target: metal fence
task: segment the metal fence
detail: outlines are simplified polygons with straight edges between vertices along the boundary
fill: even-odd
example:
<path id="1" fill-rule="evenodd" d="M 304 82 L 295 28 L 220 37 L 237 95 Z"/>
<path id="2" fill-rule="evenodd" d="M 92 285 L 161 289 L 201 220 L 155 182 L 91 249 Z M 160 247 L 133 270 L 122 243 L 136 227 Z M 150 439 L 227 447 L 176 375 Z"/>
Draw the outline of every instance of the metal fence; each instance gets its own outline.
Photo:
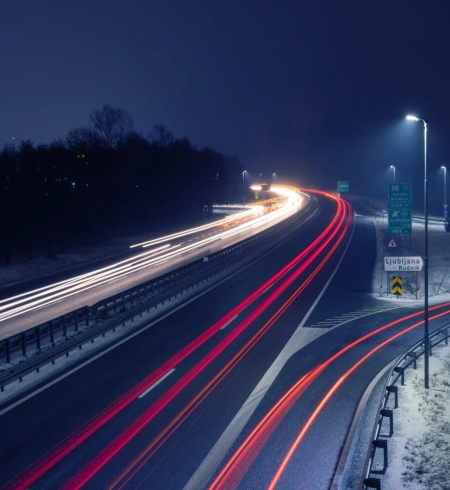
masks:
<path id="1" fill-rule="evenodd" d="M 17 380 L 22 381 L 23 377 L 49 363 L 54 363 L 59 356 L 69 356 L 70 352 L 88 342 L 93 342 L 96 337 L 105 336 L 106 332 L 112 331 L 145 312 L 162 304 L 219 275 L 241 266 L 243 262 L 250 262 L 290 236 L 313 215 L 295 215 L 279 224 L 249 238 L 194 262 L 105 299 L 91 306 L 86 306 L 7 338 L 0 341 L 0 391 L 4 391 L 6 385 Z M 315 211 L 313 205 L 310 210 Z"/>
<path id="2" fill-rule="evenodd" d="M 363 477 L 358 490 L 376 489 L 381 490 L 381 480 L 374 475 L 385 472 L 388 466 L 388 441 L 394 432 L 393 424 L 394 412 L 393 408 L 388 408 L 390 396 L 394 396 L 394 408 L 398 408 L 398 388 L 397 384 L 400 379 L 400 385 L 404 386 L 404 376 L 405 370 L 411 367 L 417 369 L 417 360 L 425 351 L 423 339 L 410 349 L 397 361 L 392 369 L 381 400 L 378 409 L 376 421 L 372 434 L 372 441 L 367 453 L 364 468 Z M 447 324 L 432 333 L 429 338 L 429 353 L 432 354 L 432 348 L 443 342 L 448 343 L 450 324 Z M 373 466 L 375 456 L 378 450 L 383 450 L 383 469 L 374 471 Z M 385 419 L 389 419 L 389 435 L 381 434 L 382 426 Z"/>

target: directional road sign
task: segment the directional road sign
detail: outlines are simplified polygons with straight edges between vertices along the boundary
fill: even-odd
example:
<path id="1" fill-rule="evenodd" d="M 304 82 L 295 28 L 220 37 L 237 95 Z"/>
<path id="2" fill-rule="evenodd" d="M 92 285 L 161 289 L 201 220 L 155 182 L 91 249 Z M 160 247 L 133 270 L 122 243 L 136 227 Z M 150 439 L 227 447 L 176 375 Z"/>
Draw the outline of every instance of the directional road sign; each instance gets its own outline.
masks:
<path id="1" fill-rule="evenodd" d="M 421 271 L 423 264 L 423 259 L 419 256 L 410 256 L 406 257 L 384 257 L 384 271 L 399 271 L 406 272 L 410 271 L 412 272 L 417 271 Z"/>
<path id="2" fill-rule="evenodd" d="M 392 294 L 396 295 L 397 297 L 403 293 L 402 288 L 402 278 L 399 276 L 395 276 L 392 280 Z"/>
<path id="3" fill-rule="evenodd" d="M 390 235 L 411 234 L 412 232 L 412 216 L 411 209 L 388 209 L 388 231 Z"/>
<path id="4" fill-rule="evenodd" d="M 388 189 L 388 230 L 391 235 L 394 234 L 399 235 L 412 233 L 412 217 L 411 213 L 412 193 L 412 187 L 410 183 L 390 183 Z"/>
<path id="5" fill-rule="evenodd" d="M 337 191 L 340 192 L 349 192 L 349 181 L 337 181 Z"/>
<path id="6" fill-rule="evenodd" d="M 411 208 L 412 196 L 412 187 L 410 183 L 389 183 L 388 200 L 388 205 L 390 209 L 393 204 L 397 205 L 396 208 Z M 400 203 L 402 206 L 399 207 Z"/>

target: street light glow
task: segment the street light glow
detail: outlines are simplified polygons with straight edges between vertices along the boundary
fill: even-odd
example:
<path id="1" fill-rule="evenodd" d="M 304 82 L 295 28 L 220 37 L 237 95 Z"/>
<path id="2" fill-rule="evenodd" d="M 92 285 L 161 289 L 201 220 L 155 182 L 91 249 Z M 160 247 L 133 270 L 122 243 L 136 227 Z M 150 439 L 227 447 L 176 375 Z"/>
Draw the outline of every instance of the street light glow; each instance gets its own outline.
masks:
<path id="1" fill-rule="evenodd" d="M 407 120 L 414 121 L 418 121 L 421 120 L 417 117 L 413 115 L 407 115 L 406 118 Z"/>

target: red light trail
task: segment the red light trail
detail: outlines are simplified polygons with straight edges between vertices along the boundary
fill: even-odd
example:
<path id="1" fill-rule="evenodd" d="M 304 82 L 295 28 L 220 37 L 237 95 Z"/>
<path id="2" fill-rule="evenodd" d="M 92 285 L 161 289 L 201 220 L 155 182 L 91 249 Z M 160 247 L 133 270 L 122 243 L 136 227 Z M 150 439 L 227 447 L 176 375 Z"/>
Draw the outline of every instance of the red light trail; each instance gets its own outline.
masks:
<path id="1" fill-rule="evenodd" d="M 108 452 L 104 450 L 88 465 L 91 470 L 85 472 L 91 474 L 87 479 L 81 478 L 83 482 L 74 486 L 69 485 L 65 488 L 79 488 L 100 468 L 97 466 L 100 456 L 104 464 L 115 454 L 183 389 L 221 352 L 247 328 L 292 282 L 302 272 L 306 269 L 337 233 L 339 228 L 350 215 L 350 206 L 342 200 L 322 192 L 314 191 L 332 198 L 337 202 L 337 210 L 333 219 L 324 231 L 303 251 L 282 269 L 232 310 L 202 334 L 114 402 L 94 417 L 78 430 L 63 441 L 54 449 L 45 455 L 36 463 L 23 472 L 9 488 L 14 489 L 26 489 L 109 421 L 156 381 L 193 352 L 216 333 L 226 324 L 258 298 L 270 287 L 284 277 L 302 260 L 311 255 L 298 271 L 282 284 L 243 322 L 214 348 L 195 366 L 187 373 L 140 417 L 130 426 L 125 434 L 121 434 L 109 448 Z"/>
<path id="2" fill-rule="evenodd" d="M 316 378 L 333 362 L 355 346 L 376 335 L 398 324 L 423 314 L 423 310 L 395 320 L 365 335 L 344 347 L 325 362 L 312 370 L 288 390 L 251 432 L 222 469 L 210 486 L 208 490 L 216 490 L 224 488 L 231 490 L 237 487 L 270 436 L 312 381 Z M 302 429 L 286 455 L 269 487 L 271 490 L 275 487 L 287 465 L 301 441 L 304 437 L 318 415 L 341 384 L 368 358 L 387 344 L 422 324 L 423 320 L 405 329 L 379 344 L 352 366 L 335 384 L 316 408 Z M 430 308 L 431 311 L 450 306 L 450 302 Z M 450 313 L 449 310 L 429 318 L 434 320 Z"/>

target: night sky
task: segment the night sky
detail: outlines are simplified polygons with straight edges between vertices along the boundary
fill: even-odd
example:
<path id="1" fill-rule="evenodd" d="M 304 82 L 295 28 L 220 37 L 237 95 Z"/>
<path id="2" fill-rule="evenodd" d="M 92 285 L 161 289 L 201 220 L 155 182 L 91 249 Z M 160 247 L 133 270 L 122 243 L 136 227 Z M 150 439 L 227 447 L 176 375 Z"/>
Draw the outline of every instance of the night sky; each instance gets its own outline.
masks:
<path id="1" fill-rule="evenodd" d="M 161 1 L 125 0 L 2 0 L 0 8 L 0 47 L 3 61 L 0 79 L 0 144 L 11 141 L 12 136 L 40 143 L 66 136 L 67 130 L 87 123 L 90 112 L 106 103 L 127 109 L 134 120 L 136 129 L 146 135 L 157 122 L 165 125 L 178 137 L 187 136 L 197 147 L 209 146 L 230 155 L 237 154 L 252 174 L 275 172 L 282 177 L 294 177 L 302 184 L 332 187 L 333 179 L 350 179 L 351 190 L 383 196 L 390 177 L 389 164 L 397 167 L 397 181 L 413 181 L 416 199 L 420 196 L 423 173 L 422 124 L 403 121 L 408 111 L 429 118 L 429 162 L 431 191 L 435 199 L 442 202 L 442 165 L 450 165 L 450 62 L 450 31 L 448 24 L 450 5 L 446 0 L 421 1 L 411 0 L 368 1 L 324 0 L 313 1 L 223 0 L 165 0 Z"/>

